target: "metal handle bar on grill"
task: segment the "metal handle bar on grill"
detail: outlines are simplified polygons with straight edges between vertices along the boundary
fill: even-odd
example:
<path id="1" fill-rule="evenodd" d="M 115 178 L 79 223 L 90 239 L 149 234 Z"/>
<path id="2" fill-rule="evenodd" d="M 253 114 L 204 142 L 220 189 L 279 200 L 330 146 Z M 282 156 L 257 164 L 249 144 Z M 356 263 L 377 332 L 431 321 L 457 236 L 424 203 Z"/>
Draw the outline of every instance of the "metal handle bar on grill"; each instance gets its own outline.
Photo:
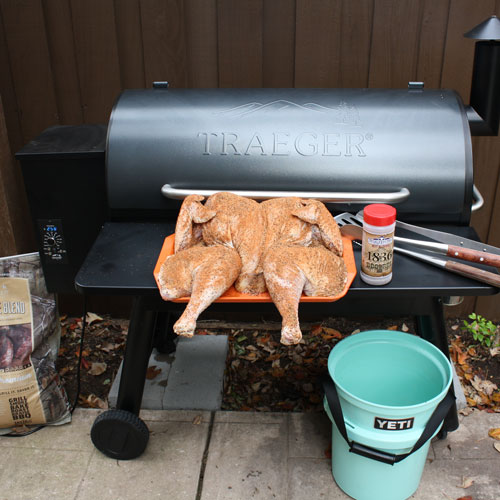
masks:
<path id="1" fill-rule="evenodd" d="M 289 197 L 295 197 L 312 199 L 316 199 L 326 203 L 344 203 L 348 202 L 365 203 L 399 203 L 404 201 L 410 197 L 410 191 L 403 187 L 399 191 L 382 193 L 342 192 L 319 192 L 265 191 L 221 189 L 224 191 L 229 191 L 232 193 L 257 200 L 264 200 L 272 198 Z M 222 190 L 194 189 L 181 189 L 175 188 L 166 183 L 161 190 L 163 196 L 172 199 L 183 199 L 188 196 L 194 194 L 205 196 L 209 196 Z"/>
<path id="2" fill-rule="evenodd" d="M 342 193 L 328 192 L 302 192 L 280 191 L 262 191 L 230 190 L 232 193 L 258 200 L 264 200 L 272 198 L 285 197 L 296 197 L 314 199 L 327 203 L 343 203 L 347 202 L 368 203 L 399 203 L 404 201 L 410 197 L 410 191 L 406 188 L 402 188 L 398 191 L 385 193 L 364 193 L 356 192 L 352 193 L 346 192 Z M 209 196 L 218 192 L 217 190 L 197 189 L 181 189 L 175 188 L 166 183 L 161 189 L 162 195 L 170 199 L 183 199 L 192 194 L 196 194 L 204 196 Z M 471 207 L 471 211 L 477 211 L 484 205 L 484 199 L 475 185 L 473 187 L 473 203 Z"/>

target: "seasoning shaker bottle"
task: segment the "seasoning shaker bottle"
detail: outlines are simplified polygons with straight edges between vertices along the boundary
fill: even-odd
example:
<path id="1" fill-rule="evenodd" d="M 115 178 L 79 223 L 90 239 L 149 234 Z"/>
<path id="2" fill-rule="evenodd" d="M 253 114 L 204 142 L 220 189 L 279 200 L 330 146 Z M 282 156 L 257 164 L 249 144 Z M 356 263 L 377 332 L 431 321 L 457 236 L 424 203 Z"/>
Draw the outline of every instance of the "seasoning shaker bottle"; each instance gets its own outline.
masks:
<path id="1" fill-rule="evenodd" d="M 371 285 L 383 285 L 389 283 L 392 278 L 393 250 L 394 244 L 394 235 L 396 216 L 396 209 L 390 205 L 382 204 L 372 204 L 365 207 L 363 213 L 363 220 L 362 259 L 360 276 L 362 280 Z"/>

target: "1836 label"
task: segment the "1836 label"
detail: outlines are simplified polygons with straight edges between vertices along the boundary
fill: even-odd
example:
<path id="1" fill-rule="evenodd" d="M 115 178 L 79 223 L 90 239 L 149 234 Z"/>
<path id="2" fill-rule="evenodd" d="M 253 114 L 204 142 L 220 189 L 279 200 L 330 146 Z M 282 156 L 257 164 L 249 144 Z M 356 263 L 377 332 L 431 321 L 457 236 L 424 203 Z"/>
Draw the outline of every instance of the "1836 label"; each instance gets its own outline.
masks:
<path id="1" fill-rule="evenodd" d="M 364 232 L 363 237 L 362 267 L 362 271 L 367 275 L 375 277 L 385 276 L 391 273 L 392 269 L 393 255 L 393 233 L 385 235 L 376 235 Z"/>

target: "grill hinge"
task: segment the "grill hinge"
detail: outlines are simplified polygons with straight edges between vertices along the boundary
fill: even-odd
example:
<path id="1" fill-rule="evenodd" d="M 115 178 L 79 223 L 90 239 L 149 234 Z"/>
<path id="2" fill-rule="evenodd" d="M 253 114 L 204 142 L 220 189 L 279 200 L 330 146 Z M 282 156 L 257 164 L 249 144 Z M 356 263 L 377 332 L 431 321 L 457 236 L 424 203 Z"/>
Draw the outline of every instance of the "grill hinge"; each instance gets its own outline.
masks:
<path id="1" fill-rule="evenodd" d="M 408 89 L 411 90 L 423 90 L 424 88 L 424 82 L 408 82 Z"/>

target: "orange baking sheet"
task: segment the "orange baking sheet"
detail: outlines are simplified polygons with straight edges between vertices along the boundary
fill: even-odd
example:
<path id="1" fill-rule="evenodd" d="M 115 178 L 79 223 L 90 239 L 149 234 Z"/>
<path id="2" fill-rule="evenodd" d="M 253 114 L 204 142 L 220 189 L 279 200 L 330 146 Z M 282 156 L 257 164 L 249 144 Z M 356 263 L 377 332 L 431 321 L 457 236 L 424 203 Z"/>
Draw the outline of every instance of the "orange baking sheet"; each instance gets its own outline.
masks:
<path id="1" fill-rule="evenodd" d="M 301 298 L 301 302 L 331 302 L 339 300 L 346 294 L 352 283 L 356 274 L 356 267 L 351 240 L 343 235 L 344 259 L 347 269 L 347 281 L 343 290 L 338 294 L 334 296 L 314 296 L 310 297 L 302 294 Z M 268 302 L 273 302 L 268 292 L 255 295 L 246 294 L 238 292 L 232 285 L 222 296 L 218 298 L 215 302 L 228 303 L 251 302 L 259 303 Z M 167 257 L 174 253 L 174 235 L 170 235 L 165 238 L 158 260 L 154 269 L 154 276 L 159 289 L 158 278 L 161 266 Z M 190 297 L 181 297 L 183 298 L 174 299 L 173 302 L 189 302 Z"/>

